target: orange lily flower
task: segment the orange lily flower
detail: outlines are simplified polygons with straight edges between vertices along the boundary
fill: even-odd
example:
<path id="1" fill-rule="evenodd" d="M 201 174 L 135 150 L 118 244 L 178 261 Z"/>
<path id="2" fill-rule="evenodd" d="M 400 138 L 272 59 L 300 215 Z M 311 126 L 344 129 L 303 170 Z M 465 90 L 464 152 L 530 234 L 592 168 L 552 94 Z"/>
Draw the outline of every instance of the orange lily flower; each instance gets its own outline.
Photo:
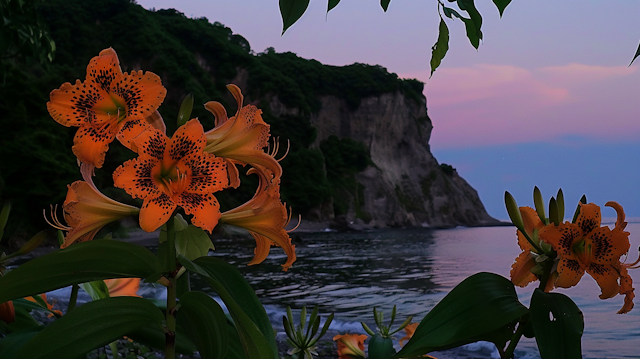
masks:
<path id="1" fill-rule="evenodd" d="M 65 126 L 79 127 L 74 138 L 73 152 L 80 162 L 88 163 L 98 168 L 102 167 L 108 146 L 117 136 L 125 145 L 147 128 L 146 118 L 158 108 L 165 98 L 166 90 L 162 85 L 159 77 L 151 72 L 133 71 L 129 74 L 122 72 L 116 52 L 112 48 L 108 48 L 92 59 L 87 67 L 86 81 L 76 80 L 75 84 L 65 83 L 58 89 L 51 92 L 47 108 L 54 120 Z"/>
<path id="2" fill-rule="evenodd" d="M 404 342 L 405 342 L 411 339 L 414 334 L 416 329 L 419 324 L 420 323 L 411 323 L 404 327 L 406 335 L 399 340 L 399 342 L 400 346 L 404 346 Z"/>
<path id="3" fill-rule="evenodd" d="M 364 341 L 368 338 L 367 335 L 361 334 L 345 334 L 341 335 L 337 335 L 333 337 L 333 341 L 337 341 L 339 359 L 365 358 L 364 349 Z"/>
<path id="4" fill-rule="evenodd" d="M 48 303 L 47 297 L 45 293 L 39 295 L 43 300 L 46 304 L 48 309 L 53 312 L 61 316 L 63 315 L 61 311 L 59 310 L 53 310 L 53 304 L 56 302 L 52 303 Z M 24 299 L 39 304 L 37 300 L 32 296 L 24 298 Z M 48 317 L 52 317 L 54 314 L 49 312 Z"/>
<path id="5" fill-rule="evenodd" d="M 520 230 L 517 230 L 517 235 L 519 247 L 521 248 L 522 252 L 516 259 L 512 266 L 510 274 L 512 282 L 516 285 L 522 287 L 526 287 L 529 283 L 539 279 L 531 270 L 538 264 L 536 260 L 541 253 L 537 253 L 536 249 L 531 244 Z M 529 238 L 533 239 L 535 229 L 540 230 L 546 226 L 541 220 L 536 211 L 530 207 L 518 207 L 523 221 L 525 233 Z M 546 284 L 545 292 L 547 292 L 554 288 L 554 280 L 557 275 L 555 271 Z"/>
<path id="6" fill-rule="evenodd" d="M 268 169 L 260 169 L 252 168 L 246 173 L 250 174 L 254 173 L 259 176 L 259 186 L 253 198 L 244 204 L 221 214 L 221 222 L 249 230 L 256 241 L 255 255 L 249 265 L 261 263 L 268 255 L 271 245 L 278 245 L 284 250 L 288 258 L 286 263 L 282 266 L 286 272 L 296 259 L 295 246 L 291 244 L 291 240 L 285 228 L 290 220 L 285 205 L 280 201 L 279 180 L 275 180 Z"/>
<path id="7" fill-rule="evenodd" d="M 67 232 L 64 242 L 60 248 L 65 248 L 76 242 L 85 242 L 93 239 L 99 230 L 107 224 L 120 219 L 133 215 L 137 215 L 140 210 L 136 207 L 124 204 L 111 199 L 100 193 L 92 182 L 77 181 L 68 186 L 68 193 L 63 205 L 64 216 L 67 226 L 60 222 L 55 214 L 55 210 L 52 209 L 52 222 L 46 221 L 53 227 Z"/>
<path id="8" fill-rule="evenodd" d="M 211 232 L 220 218 L 219 204 L 212 194 L 225 188 L 228 183 L 226 165 L 224 160 L 203 151 L 206 141 L 202 126 L 197 119 L 192 119 L 178 129 L 171 139 L 157 129 L 149 129 L 138 136 L 134 142 L 139 151 L 138 158 L 130 160 L 117 168 L 113 175 L 115 186 L 123 189 L 132 196 L 144 200 L 140 213 L 140 227 L 147 232 L 154 231 L 167 221 L 179 205 L 188 214 L 193 214 L 192 224 Z"/>
<path id="9" fill-rule="evenodd" d="M 279 179 L 282 173 L 281 165 L 271 155 L 262 150 L 268 146 L 270 126 L 264 122 L 261 116 L 262 111 L 251 105 L 243 106 L 243 96 L 240 89 L 235 85 L 231 84 L 226 86 L 237 101 L 238 109 L 235 116 L 228 118 L 226 110 L 219 102 L 211 101 L 205 104 L 205 108 L 215 116 L 215 128 L 205 133 L 207 140 L 205 151 L 226 159 L 229 165 L 230 186 L 236 188 L 239 184 L 238 172 L 234 164 L 249 164 L 255 167 L 263 167 L 269 169 L 274 178 Z"/>
<path id="10" fill-rule="evenodd" d="M 523 252 L 517 257 L 511 269 L 511 281 L 516 285 L 523 287 L 538 279 L 530 270 L 536 266 L 535 258 L 532 252 L 533 248 L 523 233 L 519 229 L 517 231 L 518 244 Z M 541 230 L 544 226 L 538 215 L 534 209 L 529 207 L 521 207 L 519 208 L 525 228 L 525 231 L 529 238 L 533 238 L 533 233 L 534 229 Z"/>
<path id="11" fill-rule="evenodd" d="M 626 268 L 631 267 L 620 263 L 620 257 L 629 251 L 630 245 L 628 237 L 630 233 L 624 231 L 626 225 L 624 212 L 621 206 L 615 202 L 607 202 L 606 205 L 616 210 L 618 218 L 614 228 L 600 227 L 601 221 L 600 207 L 592 203 L 588 204 L 580 204 L 580 212 L 575 223 L 566 222 L 557 226 L 547 226 L 540 230 L 540 238 L 551 244 L 561 257 L 558 266 L 559 275 L 555 283 L 556 287 L 568 288 L 577 284 L 586 271 L 594 278 L 600 287 L 602 292 L 599 298 L 606 299 L 619 294 L 625 294 L 625 303 L 623 307 L 618 313 L 627 313 L 633 306 L 632 298 L 634 297 L 631 278 L 628 274 Z"/>
<path id="12" fill-rule="evenodd" d="M 8 302 L 1 303 L 0 306 L 0 320 L 4 321 L 6 323 L 11 323 L 15 321 L 15 309 L 12 301 L 6 301 Z"/>
<path id="13" fill-rule="evenodd" d="M 136 293 L 139 289 L 140 283 L 140 278 L 116 278 L 114 279 L 108 279 L 104 280 L 109 292 L 110 297 L 128 296 L 141 297 Z"/>

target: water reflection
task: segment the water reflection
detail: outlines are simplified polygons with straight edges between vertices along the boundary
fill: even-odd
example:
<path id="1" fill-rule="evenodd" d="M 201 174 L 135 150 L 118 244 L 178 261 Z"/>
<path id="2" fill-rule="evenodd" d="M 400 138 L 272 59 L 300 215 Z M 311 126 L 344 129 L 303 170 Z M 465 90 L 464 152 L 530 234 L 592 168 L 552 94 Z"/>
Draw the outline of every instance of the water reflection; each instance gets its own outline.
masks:
<path id="1" fill-rule="evenodd" d="M 322 311 L 339 313 L 347 320 L 361 320 L 370 314 L 373 305 L 389 311 L 395 303 L 407 315 L 430 302 L 424 295 L 441 291 L 438 284 L 433 281 L 434 261 L 432 253 L 434 244 L 432 231 L 389 231 L 361 233 L 302 233 L 302 242 L 296 244 L 297 262 L 288 272 L 282 272 L 279 265 L 285 258 L 276 247 L 264 265 L 240 268 L 265 304 L 287 305 L 297 308 L 319 304 Z M 217 250 L 215 254 L 233 263 L 247 263 L 251 258 L 253 243 L 234 240 L 223 240 L 215 242 Z"/>
<path id="2" fill-rule="evenodd" d="M 515 240 L 515 229 L 511 227 L 492 227 L 488 228 L 461 228 L 446 230 L 404 229 L 351 233 L 300 233 L 301 242 L 296 244 L 297 260 L 288 272 L 282 272 L 280 265 L 286 261 L 286 255 L 278 248 L 272 249 L 271 254 L 263 264 L 251 267 L 246 266 L 253 256 L 254 242 L 247 240 L 217 240 L 215 255 L 237 265 L 255 289 L 263 304 L 278 311 L 280 315 L 275 315 L 275 321 L 281 320 L 281 314 L 286 305 L 297 308 L 319 304 L 321 313 L 336 313 L 336 321 L 355 324 L 363 320 L 373 326 L 371 310 L 374 305 L 387 313 L 397 304 L 399 320 L 413 314 L 419 320 L 456 285 L 469 275 L 481 271 L 489 271 L 508 277 L 511 265 L 520 251 Z M 586 276 L 577 287 L 562 291 L 573 299 L 585 314 L 585 333 L 583 337 L 584 358 L 638 358 L 637 349 L 640 345 L 640 312 L 638 308 L 626 315 L 614 314 L 622 305 L 622 296 L 604 301 L 598 299 L 599 289 L 590 277 Z M 536 357 L 535 341 L 523 339 L 518 356 Z M 632 249 L 639 244 L 640 224 L 630 223 L 626 229 L 632 233 Z M 535 286 L 517 290 L 521 300 L 526 305 Z M 631 273 L 637 286 L 640 279 L 636 271 Z M 195 285 L 205 286 L 195 280 Z"/>

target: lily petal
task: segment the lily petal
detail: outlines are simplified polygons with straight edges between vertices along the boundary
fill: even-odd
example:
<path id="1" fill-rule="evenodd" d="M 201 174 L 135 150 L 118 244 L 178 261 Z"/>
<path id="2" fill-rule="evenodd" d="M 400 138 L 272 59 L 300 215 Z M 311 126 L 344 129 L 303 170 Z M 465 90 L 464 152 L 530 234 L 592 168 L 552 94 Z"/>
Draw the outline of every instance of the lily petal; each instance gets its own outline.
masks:
<path id="1" fill-rule="evenodd" d="M 537 265 L 537 264 L 533 256 L 530 251 L 524 251 L 517 257 L 511 269 L 511 281 L 516 285 L 521 287 L 525 287 L 531 282 L 537 280 L 537 276 L 530 271 Z"/>
<path id="2" fill-rule="evenodd" d="M 65 221 L 69 227 L 65 240 L 61 248 L 66 248 L 72 243 L 92 240 L 96 233 L 105 225 L 114 221 L 130 216 L 138 214 L 140 210 L 136 207 L 130 206 L 111 199 L 98 192 L 94 187 L 83 181 L 77 181 L 68 186 L 68 190 L 67 197 L 63 205 Z"/>
<path id="3" fill-rule="evenodd" d="M 620 288 L 618 283 L 619 273 L 615 270 L 613 266 L 594 263 L 592 263 L 586 268 L 586 272 L 590 274 L 596 281 L 601 289 L 602 292 L 599 299 L 605 299 L 610 298 L 618 294 Z"/>

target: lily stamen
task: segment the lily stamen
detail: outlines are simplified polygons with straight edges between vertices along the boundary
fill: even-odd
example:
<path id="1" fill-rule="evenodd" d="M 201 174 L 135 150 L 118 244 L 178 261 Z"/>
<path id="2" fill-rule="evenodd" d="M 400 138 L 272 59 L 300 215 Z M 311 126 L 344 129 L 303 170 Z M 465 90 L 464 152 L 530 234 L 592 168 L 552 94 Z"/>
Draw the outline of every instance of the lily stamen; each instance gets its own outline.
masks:
<path id="1" fill-rule="evenodd" d="M 299 213 L 298 218 L 298 222 L 295 227 L 285 231 L 288 233 L 291 232 L 297 229 L 301 224 L 301 216 Z M 287 226 L 288 225 L 291 219 L 291 214 L 290 212 L 289 219 L 287 222 Z"/>
<path id="2" fill-rule="evenodd" d="M 47 218 L 46 211 L 46 209 L 43 209 L 43 213 L 45 221 L 51 226 L 56 229 L 62 230 L 65 231 L 69 231 L 73 228 L 60 223 L 62 222 L 57 218 L 57 203 L 54 208 L 54 205 L 50 205 L 51 217 L 51 221 Z"/>
<path id="3" fill-rule="evenodd" d="M 290 142 L 291 141 L 287 140 L 287 148 L 285 154 L 279 159 L 275 159 L 279 162 L 285 158 L 288 154 L 290 149 Z"/>
<path id="4" fill-rule="evenodd" d="M 629 264 L 623 263 L 622 266 L 626 268 L 633 269 L 635 269 L 640 268 L 640 254 L 638 258 L 634 263 Z"/>

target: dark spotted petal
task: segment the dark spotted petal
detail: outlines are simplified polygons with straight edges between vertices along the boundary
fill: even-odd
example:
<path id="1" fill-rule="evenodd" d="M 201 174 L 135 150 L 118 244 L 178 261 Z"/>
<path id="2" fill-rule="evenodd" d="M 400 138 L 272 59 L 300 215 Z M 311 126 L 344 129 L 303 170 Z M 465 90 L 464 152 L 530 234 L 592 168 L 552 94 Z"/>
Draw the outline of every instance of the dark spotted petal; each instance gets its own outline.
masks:
<path id="1" fill-rule="evenodd" d="M 127 117 L 138 117 L 145 118 L 151 115 L 162 103 L 166 95 L 166 89 L 162 86 L 160 77 L 153 73 L 149 72 L 143 73 L 143 71 L 132 71 L 131 74 L 124 73 L 120 80 L 112 83 L 109 92 L 121 98 L 126 108 L 126 113 Z"/>
<path id="2" fill-rule="evenodd" d="M 159 161 L 152 159 L 143 160 L 138 158 L 126 162 L 115 170 L 113 176 L 115 186 L 123 189 L 130 195 L 135 198 L 145 199 L 159 197 L 160 191 L 153 179 L 154 174 L 159 171 Z"/>
<path id="3" fill-rule="evenodd" d="M 178 129 L 174 134 L 169 145 L 169 158 L 173 161 L 178 161 L 193 154 L 199 154 L 203 149 L 206 143 L 203 127 L 197 119 L 192 119 Z"/>
<path id="4" fill-rule="evenodd" d="M 221 158 L 216 157 L 211 154 L 202 152 L 200 155 L 194 155 L 184 159 L 177 165 L 189 168 L 191 175 L 191 179 L 187 191 L 195 193 L 212 193 L 222 190 L 228 186 L 228 179 L 226 162 Z"/>
<path id="5" fill-rule="evenodd" d="M 156 230 L 165 223 L 170 218 L 177 206 L 177 205 L 170 197 L 163 193 L 162 193 L 157 197 L 145 200 L 140 211 L 140 227 L 147 232 L 152 232 Z"/>
<path id="6" fill-rule="evenodd" d="M 555 283 L 556 287 L 568 288 L 576 285 L 581 279 L 585 272 L 585 268 L 578 261 L 570 259 L 562 258 L 559 263 L 557 270 L 559 275 Z"/>
<path id="7" fill-rule="evenodd" d="M 601 264 L 613 263 L 618 262 L 621 256 L 629 251 L 630 245 L 628 237 L 629 233 L 618 229 L 611 230 L 607 227 L 600 227 L 589 234 L 585 241 L 585 248 L 590 249 L 589 257 L 589 261 Z"/>
<path id="8" fill-rule="evenodd" d="M 565 257 L 574 258 L 574 255 L 572 250 L 575 243 L 583 239 L 583 231 L 575 224 L 566 222 L 557 226 L 551 225 L 546 226 L 540 230 L 539 235 L 540 239 L 550 244 L 558 254 Z"/>
<path id="9" fill-rule="evenodd" d="M 213 229 L 217 224 L 220 217 L 220 207 L 216 198 L 210 194 L 205 194 L 184 192 L 177 198 L 178 205 L 184 209 L 186 214 L 193 214 L 192 224 L 205 230 L 211 233 Z"/>
<path id="10" fill-rule="evenodd" d="M 141 133 L 133 140 L 141 158 L 149 159 L 153 159 L 156 161 L 162 161 L 165 157 L 165 152 L 167 147 L 167 143 L 169 140 L 166 135 L 154 128 L 149 128 Z"/>
<path id="11" fill-rule="evenodd" d="M 117 132 L 117 125 L 114 123 L 106 123 L 103 127 L 85 126 L 79 128 L 74 137 L 74 147 L 73 145 L 72 150 L 80 162 L 92 164 L 97 168 L 101 168 L 104 162 L 106 152 L 107 152 L 109 145 L 115 137 Z"/>
<path id="12" fill-rule="evenodd" d="M 600 207 L 592 203 L 588 204 L 580 204 L 580 213 L 576 220 L 576 224 L 580 227 L 585 235 L 594 230 L 600 227 L 601 221 L 601 214 Z"/>
<path id="13" fill-rule="evenodd" d="M 137 145 L 135 143 L 136 140 L 143 132 L 152 127 L 146 120 L 139 118 L 133 118 L 131 119 L 127 119 L 120 124 L 120 129 L 116 137 L 122 145 L 137 153 L 138 151 Z"/>
<path id="14" fill-rule="evenodd" d="M 618 282 L 619 274 L 612 265 L 604 264 L 591 263 L 586 270 L 596 281 L 600 287 L 602 292 L 599 299 L 605 299 L 610 298 L 618 294 L 620 288 Z"/>
<path id="15" fill-rule="evenodd" d="M 117 120 L 118 114 L 118 107 L 110 97 L 107 92 L 87 82 L 83 83 L 77 80 L 75 86 L 65 82 L 59 89 L 53 90 L 50 94 L 50 100 L 47 104 L 47 109 L 54 120 L 63 125 L 68 127 L 72 126 L 76 127 L 90 125 L 97 126 L 106 122 Z"/>
<path id="16" fill-rule="evenodd" d="M 86 80 L 96 87 L 100 88 L 104 91 L 109 91 L 111 84 L 120 80 L 123 75 L 116 52 L 112 47 L 101 51 L 97 57 L 92 58 L 87 68 Z"/>

